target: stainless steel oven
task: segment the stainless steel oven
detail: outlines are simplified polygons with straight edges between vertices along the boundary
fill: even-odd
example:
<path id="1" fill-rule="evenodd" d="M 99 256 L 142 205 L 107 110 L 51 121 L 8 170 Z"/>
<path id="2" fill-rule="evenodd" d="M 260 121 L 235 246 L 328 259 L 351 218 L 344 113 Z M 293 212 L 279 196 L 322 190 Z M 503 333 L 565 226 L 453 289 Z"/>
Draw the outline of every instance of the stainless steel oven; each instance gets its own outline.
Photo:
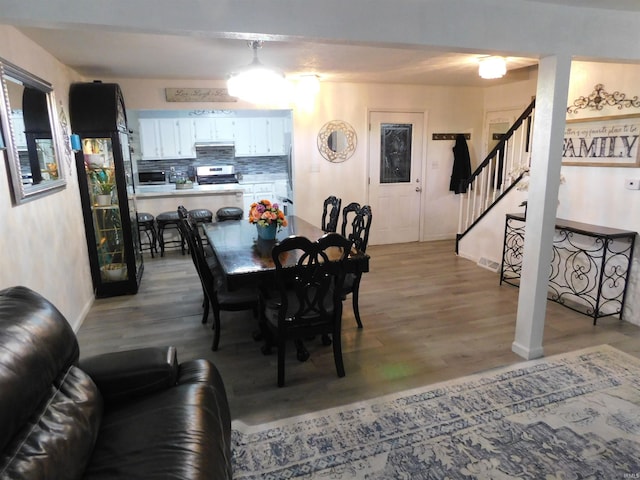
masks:
<path id="1" fill-rule="evenodd" d="M 199 166 L 196 170 L 197 180 L 200 185 L 221 184 L 238 183 L 238 179 L 233 165 L 217 165 L 215 166 Z"/>

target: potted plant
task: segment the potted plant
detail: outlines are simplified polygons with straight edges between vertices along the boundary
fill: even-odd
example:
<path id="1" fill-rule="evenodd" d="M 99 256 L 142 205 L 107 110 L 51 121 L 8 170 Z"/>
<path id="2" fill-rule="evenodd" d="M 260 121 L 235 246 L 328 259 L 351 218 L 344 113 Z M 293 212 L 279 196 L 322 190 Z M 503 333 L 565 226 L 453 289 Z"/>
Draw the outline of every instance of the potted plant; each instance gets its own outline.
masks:
<path id="1" fill-rule="evenodd" d="M 112 193 L 115 187 L 115 183 L 110 171 L 103 168 L 92 172 L 91 178 L 96 198 L 96 203 L 99 205 L 111 205 Z"/>
<path id="2" fill-rule="evenodd" d="M 176 189 L 192 189 L 193 187 L 193 182 L 187 178 L 182 176 L 178 178 L 177 178 L 175 183 L 176 187 Z"/>

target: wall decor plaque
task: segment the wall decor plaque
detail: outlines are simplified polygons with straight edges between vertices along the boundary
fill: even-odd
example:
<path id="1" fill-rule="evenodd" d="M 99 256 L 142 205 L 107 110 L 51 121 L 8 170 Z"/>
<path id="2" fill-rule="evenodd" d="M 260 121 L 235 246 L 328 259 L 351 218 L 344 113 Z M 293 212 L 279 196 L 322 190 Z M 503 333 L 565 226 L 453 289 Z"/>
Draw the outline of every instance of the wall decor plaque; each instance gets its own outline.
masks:
<path id="1" fill-rule="evenodd" d="M 562 165 L 581 166 L 640 167 L 640 114 L 609 116 L 567 120 L 565 129 L 562 158 Z"/>
<path id="2" fill-rule="evenodd" d="M 226 88 L 165 88 L 165 96 L 167 102 L 237 102 L 237 98 L 229 95 Z"/>

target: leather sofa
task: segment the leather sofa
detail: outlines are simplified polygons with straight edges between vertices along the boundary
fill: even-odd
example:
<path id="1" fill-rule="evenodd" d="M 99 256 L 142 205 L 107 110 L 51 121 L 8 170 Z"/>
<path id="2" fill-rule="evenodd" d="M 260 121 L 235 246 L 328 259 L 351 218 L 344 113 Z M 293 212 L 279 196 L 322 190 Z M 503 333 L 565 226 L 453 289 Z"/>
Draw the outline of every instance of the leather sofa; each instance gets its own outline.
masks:
<path id="1" fill-rule="evenodd" d="M 105 354 L 79 361 L 79 348 L 75 334 L 61 312 L 41 295 L 25 287 L 12 287 L 0 291 L 0 479 L 40 480 L 67 479 L 228 479 L 232 478 L 230 442 L 231 428 L 229 408 L 222 379 L 214 366 L 206 360 L 194 360 L 178 364 L 175 347 L 151 348 Z"/>

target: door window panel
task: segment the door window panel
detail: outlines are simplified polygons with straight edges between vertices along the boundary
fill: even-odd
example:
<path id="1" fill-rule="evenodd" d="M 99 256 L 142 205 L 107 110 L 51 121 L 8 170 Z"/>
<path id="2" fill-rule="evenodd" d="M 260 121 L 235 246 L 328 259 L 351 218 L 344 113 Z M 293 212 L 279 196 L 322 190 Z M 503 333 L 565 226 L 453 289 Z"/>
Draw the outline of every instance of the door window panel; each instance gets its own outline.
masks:
<path id="1" fill-rule="evenodd" d="M 380 183 L 405 183 L 410 182 L 411 176 L 411 154 L 412 124 L 397 124 L 381 123 L 381 148 Z"/>

